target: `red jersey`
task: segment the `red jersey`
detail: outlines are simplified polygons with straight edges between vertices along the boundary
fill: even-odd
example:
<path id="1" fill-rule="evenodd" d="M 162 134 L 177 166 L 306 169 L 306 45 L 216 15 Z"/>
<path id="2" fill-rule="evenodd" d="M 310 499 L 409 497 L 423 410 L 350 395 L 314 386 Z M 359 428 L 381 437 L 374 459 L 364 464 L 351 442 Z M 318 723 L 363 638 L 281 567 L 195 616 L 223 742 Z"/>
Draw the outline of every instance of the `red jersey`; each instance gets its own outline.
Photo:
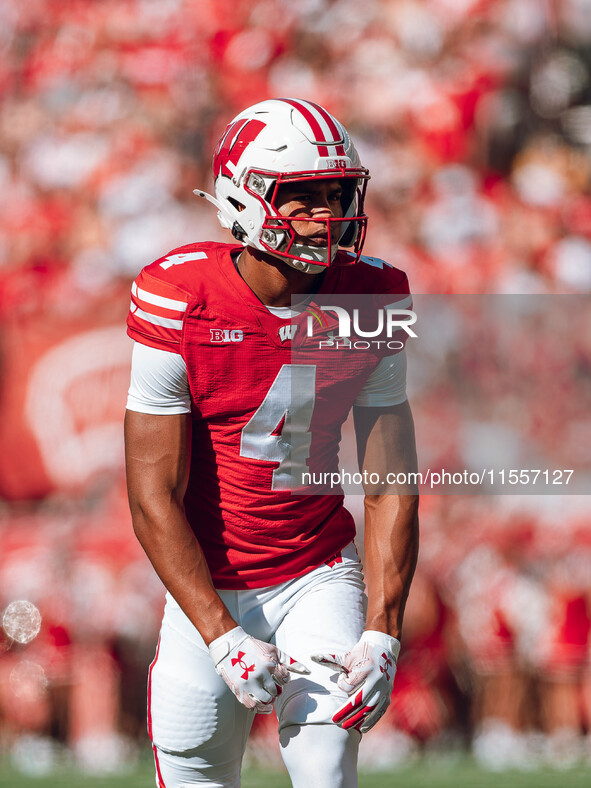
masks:
<path id="1" fill-rule="evenodd" d="M 235 268 L 233 258 L 243 246 L 213 243 L 182 246 L 145 268 L 134 282 L 127 332 L 134 340 L 152 347 L 181 354 L 186 363 L 192 403 L 193 434 L 190 476 L 185 501 L 186 516 L 205 554 L 215 587 L 222 589 L 240 589 L 272 586 L 303 574 L 333 557 L 355 537 L 354 519 L 343 505 L 343 494 L 310 494 L 307 489 L 292 490 L 292 480 L 308 470 L 336 471 L 341 428 L 365 382 L 385 354 L 392 355 L 383 342 L 364 343 L 360 352 L 348 352 L 346 363 L 330 352 L 318 352 L 318 343 L 305 332 L 306 320 L 323 318 L 325 338 L 335 333 L 337 323 L 311 307 L 307 314 L 287 321 L 271 313 L 249 288 Z M 327 268 L 313 303 L 358 294 L 383 294 L 389 304 L 409 296 L 406 274 L 380 261 L 364 258 L 358 265 L 337 265 Z"/>

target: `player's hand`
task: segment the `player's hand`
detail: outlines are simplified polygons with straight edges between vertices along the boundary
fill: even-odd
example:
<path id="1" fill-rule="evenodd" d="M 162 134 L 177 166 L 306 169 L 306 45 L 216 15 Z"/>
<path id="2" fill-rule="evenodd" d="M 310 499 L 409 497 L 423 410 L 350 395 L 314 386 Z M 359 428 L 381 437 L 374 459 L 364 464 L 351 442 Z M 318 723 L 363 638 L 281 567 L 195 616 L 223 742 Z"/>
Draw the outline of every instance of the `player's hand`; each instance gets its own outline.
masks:
<path id="1" fill-rule="evenodd" d="M 338 670 L 340 674 L 337 683 L 340 689 L 347 693 L 351 698 L 333 715 L 332 720 L 344 729 L 354 728 L 364 733 L 370 730 L 385 712 L 390 702 L 400 647 L 400 642 L 395 638 L 377 631 L 365 631 L 357 644 L 346 655 L 330 654 L 320 654 L 312 655 L 311 659 L 319 664 Z"/>
<path id="2" fill-rule="evenodd" d="M 306 675 L 310 672 L 306 667 L 283 652 L 273 645 L 253 638 L 238 626 L 210 643 L 209 650 L 217 673 L 221 676 L 238 700 L 248 708 L 264 714 L 271 713 L 275 697 L 282 692 L 282 688 L 290 679 L 290 672 Z"/>

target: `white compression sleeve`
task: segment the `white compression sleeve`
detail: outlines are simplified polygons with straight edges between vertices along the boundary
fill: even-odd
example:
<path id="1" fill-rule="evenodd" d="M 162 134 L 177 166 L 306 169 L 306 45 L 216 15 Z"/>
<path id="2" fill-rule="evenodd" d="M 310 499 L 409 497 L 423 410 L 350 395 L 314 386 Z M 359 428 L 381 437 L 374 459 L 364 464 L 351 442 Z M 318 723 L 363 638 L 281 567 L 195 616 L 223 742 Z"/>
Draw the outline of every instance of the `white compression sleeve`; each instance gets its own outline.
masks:
<path id="1" fill-rule="evenodd" d="M 405 350 L 397 354 L 382 359 L 370 376 L 357 398 L 355 404 L 359 406 L 372 407 L 385 407 L 400 404 L 407 399 L 406 386 L 406 374 L 407 366 Z"/>
<path id="2" fill-rule="evenodd" d="M 171 415 L 191 412 L 191 402 L 186 365 L 183 358 L 179 354 L 154 348 L 135 342 L 132 357 L 131 380 L 126 407 L 130 410 L 155 415 Z"/>

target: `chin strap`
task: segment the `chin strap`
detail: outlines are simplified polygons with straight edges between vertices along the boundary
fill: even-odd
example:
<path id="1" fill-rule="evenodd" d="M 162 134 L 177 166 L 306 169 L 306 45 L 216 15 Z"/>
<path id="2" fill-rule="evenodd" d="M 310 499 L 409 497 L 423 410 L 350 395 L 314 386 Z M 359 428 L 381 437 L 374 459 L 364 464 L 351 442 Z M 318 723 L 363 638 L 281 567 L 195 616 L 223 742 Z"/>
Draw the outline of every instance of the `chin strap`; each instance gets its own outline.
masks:
<path id="1" fill-rule="evenodd" d="M 302 260 L 295 260 L 281 254 L 277 254 L 276 257 L 295 269 L 310 274 L 317 274 L 326 270 L 327 266 L 326 265 L 318 265 L 311 262 L 306 262 Z M 302 247 L 303 249 L 307 249 L 307 247 Z"/>
<path id="2" fill-rule="evenodd" d="M 329 264 L 328 259 L 328 252 L 327 248 L 320 248 L 307 246 L 303 244 L 292 244 L 290 252 L 304 259 L 297 260 L 284 255 L 279 251 L 276 256 L 281 259 L 290 266 L 305 273 L 313 274 L 317 274 L 325 271 Z M 333 244 L 330 264 L 334 259 L 338 250 L 338 244 Z"/>

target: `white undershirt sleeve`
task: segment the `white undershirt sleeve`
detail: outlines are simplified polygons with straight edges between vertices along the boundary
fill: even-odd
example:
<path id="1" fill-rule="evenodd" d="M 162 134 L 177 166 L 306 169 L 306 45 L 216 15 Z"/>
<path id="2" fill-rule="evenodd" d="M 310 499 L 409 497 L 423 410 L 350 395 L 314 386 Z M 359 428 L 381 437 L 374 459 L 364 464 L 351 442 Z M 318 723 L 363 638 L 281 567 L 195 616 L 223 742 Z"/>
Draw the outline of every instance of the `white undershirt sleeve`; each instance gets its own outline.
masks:
<path id="1" fill-rule="evenodd" d="M 406 378 L 407 364 L 405 350 L 394 355 L 382 359 L 371 374 L 355 401 L 355 405 L 367 407 L 387 407 L 400 404 L 407 399 L 406 386 Z"/>
<path id="2" fill-rule="evenodd" d="M 171 415 L 191 412 L 191 400 L 186 366 L 184 360 L 178 353 L 153 348 L 134 341 L 131 374 L 131 381 L 128 394 L 127 409 L 143 413 L 158 415 Z"/>

